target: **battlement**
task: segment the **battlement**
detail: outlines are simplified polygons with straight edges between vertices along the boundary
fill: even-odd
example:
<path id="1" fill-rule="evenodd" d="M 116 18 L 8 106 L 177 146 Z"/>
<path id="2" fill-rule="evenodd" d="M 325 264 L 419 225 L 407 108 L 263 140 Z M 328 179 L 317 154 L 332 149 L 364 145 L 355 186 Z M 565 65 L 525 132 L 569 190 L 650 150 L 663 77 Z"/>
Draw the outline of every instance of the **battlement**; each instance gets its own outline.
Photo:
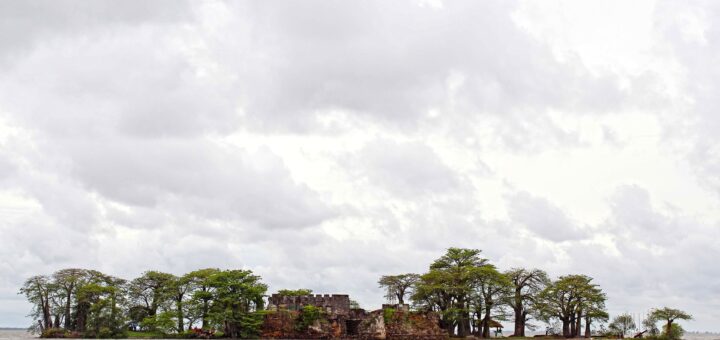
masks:
<path id="1" fill-rule="evenodd" d="M 277 294 L 272 294 L 269 298 L 269 308 L 292 310 L 299 310 L 306 306 L 310 305 L 322 308 L 328 313 L 338 315 L 348 315 L 350 311 L 350 300 L 349 295 L 343 294 L 320 294 L 300 296 L 285 296 Z"/>

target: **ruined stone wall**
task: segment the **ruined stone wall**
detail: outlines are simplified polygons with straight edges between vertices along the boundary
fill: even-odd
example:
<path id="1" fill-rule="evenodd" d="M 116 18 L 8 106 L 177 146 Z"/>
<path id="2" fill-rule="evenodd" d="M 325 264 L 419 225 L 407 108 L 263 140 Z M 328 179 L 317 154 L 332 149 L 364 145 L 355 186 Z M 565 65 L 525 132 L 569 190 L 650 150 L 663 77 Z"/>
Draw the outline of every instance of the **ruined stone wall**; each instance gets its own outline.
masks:
<path id="1" fill-rule="evenodd" d="M 321 294 L 301 296 L 282 296 L 278 294 L 273 294 L 269 299 L 269 306 L 273 306 L 278 309 L 299 310 L 305 306 L 310 305 L 323 308 L 328 313 L 338 315 L 348 315 L 350 312 L 350 302 L 349 295 L 341 294 Z"/>

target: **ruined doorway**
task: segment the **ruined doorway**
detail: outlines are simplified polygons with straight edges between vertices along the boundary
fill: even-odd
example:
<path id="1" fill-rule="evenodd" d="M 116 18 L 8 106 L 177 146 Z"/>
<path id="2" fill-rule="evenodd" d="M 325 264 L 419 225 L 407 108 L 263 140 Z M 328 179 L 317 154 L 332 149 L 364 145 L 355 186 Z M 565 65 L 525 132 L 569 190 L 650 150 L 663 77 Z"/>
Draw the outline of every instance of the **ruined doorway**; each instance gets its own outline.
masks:
<path id="1" fill-rule="evenodd" d="M 346 334 L 349 335 L 359 335 L 358 332 L 359 326 L 362 320 L 347 320 L 346 323 Z"/>

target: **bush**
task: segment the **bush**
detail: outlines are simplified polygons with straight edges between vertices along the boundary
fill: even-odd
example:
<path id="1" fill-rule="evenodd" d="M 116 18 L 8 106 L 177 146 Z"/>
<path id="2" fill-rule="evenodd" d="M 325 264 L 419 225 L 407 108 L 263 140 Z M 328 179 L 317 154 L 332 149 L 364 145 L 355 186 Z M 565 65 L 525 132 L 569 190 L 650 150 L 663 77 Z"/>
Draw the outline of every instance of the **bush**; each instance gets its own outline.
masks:
<path id="1" fill-rule="evenodd" d="M 396 310 L 392 308 L 387 308 L 383 310 L 383 316 L 385 324 L 389 324 L 395 314 Z"/>
<path id="2" fill-rule="evenodd" d="M 140 323 L 140 327 L 145 330 L 166 334 L 170 333 L 175 330 L 176 324 L 174 318 L 173 320 L 174 315 L 170 312 L 164 312 L 156 315 L 144 318 Z"/>
<path id="3" fill-rule="evenodd" d="M 678 324 L 674 322 L 671 326 L 670 334 L 668 334 L 667 329 L 666 327 L 663 327 L 663 330 L 659 338 L 662 340 L 677 340 L 681 339 L 684 333 L 684 329 Z"/>
<path id="4" fill-rule="evenodd" d="M 243 316 L 241 320 L 241 330 L 240 334 L 242 338 L 255 338 L 260 335 L 262 326 L 264 321 L 265 311 L 256 311 Z"/>
<path id="5" fill-rule="evenodd" d="M 320 319 L 323 313 L 322 309 L 312 305 L 308 305 L 303 307 L 300 311 L 298 318 L 295 324 L 295 330 L 299 332 L 303 332 L 307 331 L 310 326 Z"/>
<path id="6" fill-rule="evenodd" d="M 44 330 L 41 334 L 40 338 L 68 338 L 72 335 L 71 334 L 70 332 L 64 329 L 60 328 L 49 328 Z"/>

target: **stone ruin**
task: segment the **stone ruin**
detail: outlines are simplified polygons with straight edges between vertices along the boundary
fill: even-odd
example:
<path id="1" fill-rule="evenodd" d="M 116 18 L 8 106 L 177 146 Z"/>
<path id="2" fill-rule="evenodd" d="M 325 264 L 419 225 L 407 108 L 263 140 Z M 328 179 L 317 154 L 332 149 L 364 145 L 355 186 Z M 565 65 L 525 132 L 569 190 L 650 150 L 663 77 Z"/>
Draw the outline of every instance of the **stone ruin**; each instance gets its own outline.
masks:
<path id="1" fill-rule="evenodd" d="M 321 294 L 301 296 L 286 296 L 277 294 L 273 294 L 269 298 L 268 310 L 282 310 L 299 311 L 305 306 L 310 305 L 321 308 L 327 313 L 333 315 L 348 315 L 350 312 L 350 300 L 349 295 L 339 294 Z"/>
<path id="2" fill-rule="evenodd" d="M 408 305 L 383 305 L 381 309 L 369 312 L 358 308 L 350 308 L 350 297 L 344 294 L 295 296 L 282 296 L 274 293 L 268 300 L 268 312 L 265 316 L 261 337 L 265 338 L 286 339 L 318 339 L 407 340 L 411 339 L 432 340 L 448 339 L 448 333 L 439 327 L 439 316 L 431 311 L 427 313 L 410 311 Z M 318 307 L 323 311 L 322 316 L 306 329 L 297 329 L 302 311 L 304 306 L 313 306 Z"/>

